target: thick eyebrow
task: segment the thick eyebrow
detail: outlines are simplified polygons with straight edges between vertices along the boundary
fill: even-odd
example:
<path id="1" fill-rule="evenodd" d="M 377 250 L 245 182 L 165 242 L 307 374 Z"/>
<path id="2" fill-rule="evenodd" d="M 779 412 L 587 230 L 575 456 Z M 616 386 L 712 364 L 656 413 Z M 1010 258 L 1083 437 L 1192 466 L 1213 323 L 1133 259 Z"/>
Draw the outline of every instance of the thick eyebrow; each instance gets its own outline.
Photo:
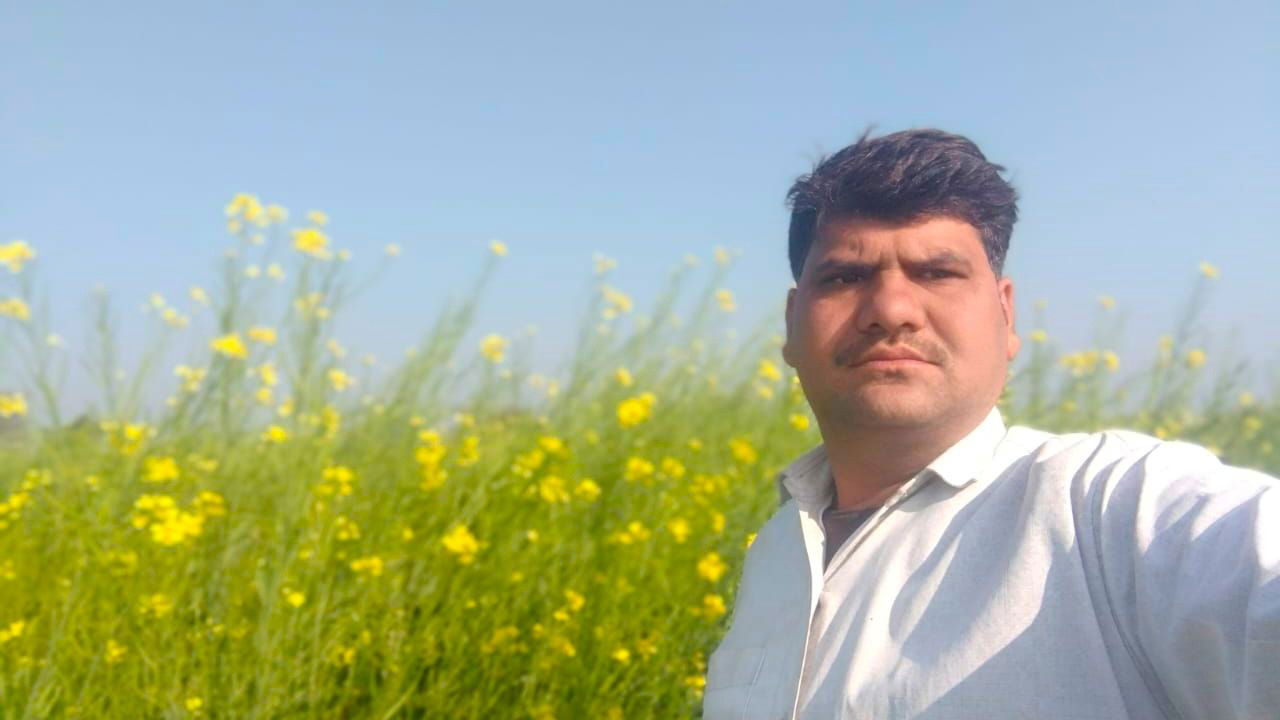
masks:
<path id="1" fill-rule="evenodd" d="M 943 249 L 920 261 L 913 261 L 905 263 L 910 266 L 925 267 L 952 266 L 967 272 L 972 270 L 969 260 L 963 256 L 949 249 Z"/>
<path id="2" fill-rule="evenodd" d="M 967 258 L 951 250 L 943 249 L 919 261 L 908 261 L 903 263 L 912 269 L 951 266 L 966 272 L 972 272 L 972 265 Z M 837 258 L 829 258 L 819 263 L 815 270 L 815 274 L 822 275 L 834 270 L 855 271 L 867 273 L 875 270 L 875 265 L 853 260 L 844 260 Z"/>

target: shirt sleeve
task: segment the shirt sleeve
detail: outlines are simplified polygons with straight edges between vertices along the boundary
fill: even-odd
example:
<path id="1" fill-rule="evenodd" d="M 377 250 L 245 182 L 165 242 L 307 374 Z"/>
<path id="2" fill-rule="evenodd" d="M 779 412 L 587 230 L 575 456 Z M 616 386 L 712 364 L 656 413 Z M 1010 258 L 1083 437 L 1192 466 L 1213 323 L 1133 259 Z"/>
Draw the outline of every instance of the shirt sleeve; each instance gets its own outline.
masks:
<path id="1" fill-rule="evenodd" d="M 1122 638 L 1147 679 L 1149 688 L 1174 716 L 1183 720 L 1218 720 L 1280 718 L 1280 480 L 1260 472 L 1223 464 L 1205 448 L 1183 442 L 1166 442 L 1130 454 L 1125 460 L 1111 465 L 1095 499 L 1095 521 L 1106 589 Z"/>

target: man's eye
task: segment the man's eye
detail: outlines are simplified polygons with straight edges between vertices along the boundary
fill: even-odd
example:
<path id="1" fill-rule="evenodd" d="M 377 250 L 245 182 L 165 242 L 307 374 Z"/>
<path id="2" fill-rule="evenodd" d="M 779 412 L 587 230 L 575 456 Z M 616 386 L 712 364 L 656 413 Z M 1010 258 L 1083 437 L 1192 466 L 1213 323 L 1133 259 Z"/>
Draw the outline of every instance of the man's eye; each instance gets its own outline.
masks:
<path id="1" fill-rule="evenodd" d="M 858 278 L 857 274 L 848 273 L 832 276 L 827 279 L 827 283 L 844 284 L 848 284 L 856 281 Z"/>
<path id="2" fill-rule="evenodd" d="M 955 276 L 955 273 L 947 270 L 932 270 L 926 272 L 926 275 L 932 278 L 939 279 Z"/>

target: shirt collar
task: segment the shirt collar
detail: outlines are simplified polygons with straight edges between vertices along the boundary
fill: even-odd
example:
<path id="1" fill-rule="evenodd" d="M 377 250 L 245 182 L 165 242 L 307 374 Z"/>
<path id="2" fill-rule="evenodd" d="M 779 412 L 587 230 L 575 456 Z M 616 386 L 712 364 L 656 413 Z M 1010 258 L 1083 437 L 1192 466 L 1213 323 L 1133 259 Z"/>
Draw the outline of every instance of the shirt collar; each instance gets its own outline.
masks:
<path id="1" fill-rule="evenodd" d="M 966 435 L 928 464 L 922 473 L 931 471 L 953 488 L 961 488 L 976 480 L 993 455 L 996 447 L 1005 434 L 1006 428 L 998 408 L 993 406 L 985 418 Z M 803 503 L 812 504 L 826 502 L 833 490 L 833 482 L 824 443 L 801 455 L 777 475 L 777 484 L 782 504 L 792 497 Z"/>

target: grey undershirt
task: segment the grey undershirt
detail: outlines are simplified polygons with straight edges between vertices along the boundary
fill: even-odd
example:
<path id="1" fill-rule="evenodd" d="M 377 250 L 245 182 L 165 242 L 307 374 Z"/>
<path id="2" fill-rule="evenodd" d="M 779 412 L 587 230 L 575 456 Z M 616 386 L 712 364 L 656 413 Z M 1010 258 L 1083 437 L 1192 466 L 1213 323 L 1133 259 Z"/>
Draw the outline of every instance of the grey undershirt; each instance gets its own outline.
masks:
<path id="1" fill-rule="evenodd" d="M 856 530 L 861 524 L 878 510 L 878 507 L 838 511 L 829 506 L 824 512 L 822 517 L 826 536 L 824 570 L 838 549 Z"/>

